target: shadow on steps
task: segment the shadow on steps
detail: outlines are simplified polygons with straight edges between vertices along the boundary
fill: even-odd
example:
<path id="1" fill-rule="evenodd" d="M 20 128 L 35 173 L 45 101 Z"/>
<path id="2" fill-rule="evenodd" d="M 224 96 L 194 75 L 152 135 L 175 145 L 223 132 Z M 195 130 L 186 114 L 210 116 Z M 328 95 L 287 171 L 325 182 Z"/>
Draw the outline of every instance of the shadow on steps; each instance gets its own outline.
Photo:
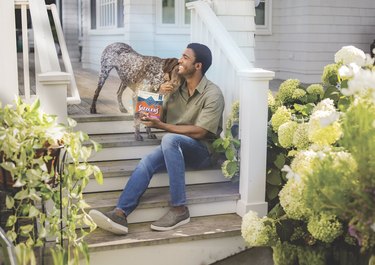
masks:
<path id="1" fill-rule="evenodd" d="M 273 265 L 274 263 L 272 257 L 272 249 L 268 247 L 254 247 L 256 248 L 251 248 L 229 257 L 211 264 L 212 265 L 248 265 L 252 264 L 257 265 Z"/>

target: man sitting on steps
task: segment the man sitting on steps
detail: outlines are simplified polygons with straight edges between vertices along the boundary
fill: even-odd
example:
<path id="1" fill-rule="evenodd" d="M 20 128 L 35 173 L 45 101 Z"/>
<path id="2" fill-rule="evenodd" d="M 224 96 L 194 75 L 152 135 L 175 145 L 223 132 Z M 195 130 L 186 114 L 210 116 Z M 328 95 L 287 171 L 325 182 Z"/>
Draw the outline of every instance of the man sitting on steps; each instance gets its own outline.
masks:
<path id="1" fill-rule="evenodd" d="M 143 158 L 134 170 L 119 199 L 116 208 L 110 212 L 102 213 L 96 210 L 91 210 L 89 214 L 97 225 L 103 229 L 118 234 L 126 234 L 128 230 L 127 217 L 137 206 L 142 195 L 146 190 L 154 173 L 166 170 L 169 176 L 171 208 L 164 216 L 151 224 L 151 229 L 159 231 L 165 231 L 173 229 L 190 221 L 190 214 L 186 205 L 185 182 L 185 165 L 198 169 L 211 166 L 212 142 L 219 137 L 222 130 L 222 117 L 224 106 L 224 99 L 220 89 L 204 76 L 212 62 L 211 50 L 206 46 L 198 43 L 191 43 L 187 47 L 179 60 L 179 68 L 178 73 L 184 77 L 186 81 L 172 94 L 166 104 L 161 120 L 146 117 L 142 118 L 144 126 L 165 130 L 169 132 L 163 136 L 160 145 L 151 153 Z M 173 88 L 166 82 L 160 87 L 161 92 L 171 92 Z"/>

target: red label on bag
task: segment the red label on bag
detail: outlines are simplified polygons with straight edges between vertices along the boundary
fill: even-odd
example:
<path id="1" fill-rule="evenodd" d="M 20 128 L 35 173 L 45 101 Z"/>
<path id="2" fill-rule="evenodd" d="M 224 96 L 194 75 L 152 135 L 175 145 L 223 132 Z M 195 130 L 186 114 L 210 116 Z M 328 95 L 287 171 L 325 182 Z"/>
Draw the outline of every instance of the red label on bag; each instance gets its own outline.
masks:
<path id="1" fill-rule="evenodd" d="M 136 108 L 135 112 L 146 114 L 147 114 L 148 117 L 160 119 L 162 111 L 163 99 L 164 96 L 159 94 L 145 91 L 140 91 L 138 92 Z"/>

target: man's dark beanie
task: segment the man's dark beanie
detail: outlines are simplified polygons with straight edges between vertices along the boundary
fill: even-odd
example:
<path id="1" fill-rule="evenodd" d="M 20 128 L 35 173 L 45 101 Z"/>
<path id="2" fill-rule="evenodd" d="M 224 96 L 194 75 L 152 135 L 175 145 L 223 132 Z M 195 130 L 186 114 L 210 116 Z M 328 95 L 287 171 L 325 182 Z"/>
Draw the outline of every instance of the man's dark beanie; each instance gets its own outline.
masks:
<path id="1" fill-rule="evenodd" d="M 207 70 L 208 70 L 212 63 L 212 55 L 210 49 L 206 46 L 202 44 L 198 43 L 191 43 L 186 47 L 191 49 L 194 51 L 196 59 L 196 62 L 198 62 L 202 63 L 202 73 L 205 74 Z"/>

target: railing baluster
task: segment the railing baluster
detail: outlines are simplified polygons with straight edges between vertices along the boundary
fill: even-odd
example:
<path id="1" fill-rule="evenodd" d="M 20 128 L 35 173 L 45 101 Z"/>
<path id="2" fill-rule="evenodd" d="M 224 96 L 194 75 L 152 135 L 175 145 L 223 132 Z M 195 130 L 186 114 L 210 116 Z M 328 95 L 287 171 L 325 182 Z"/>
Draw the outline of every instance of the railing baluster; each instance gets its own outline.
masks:
<path id="1" fill-rule="evenodd" d="M 31 95 L 30 86 L 30 79 L 29 74 L 30 76 L 29 61 L 29 50 L 28 35 L 27 14 L 27 4 L 23 3 L 21 5 L 21 12 L 22 38 L 22 42 L 23 64 L 24 86 L 24 92 L 25 100 L 26 102 L 30 102 Z"/>

